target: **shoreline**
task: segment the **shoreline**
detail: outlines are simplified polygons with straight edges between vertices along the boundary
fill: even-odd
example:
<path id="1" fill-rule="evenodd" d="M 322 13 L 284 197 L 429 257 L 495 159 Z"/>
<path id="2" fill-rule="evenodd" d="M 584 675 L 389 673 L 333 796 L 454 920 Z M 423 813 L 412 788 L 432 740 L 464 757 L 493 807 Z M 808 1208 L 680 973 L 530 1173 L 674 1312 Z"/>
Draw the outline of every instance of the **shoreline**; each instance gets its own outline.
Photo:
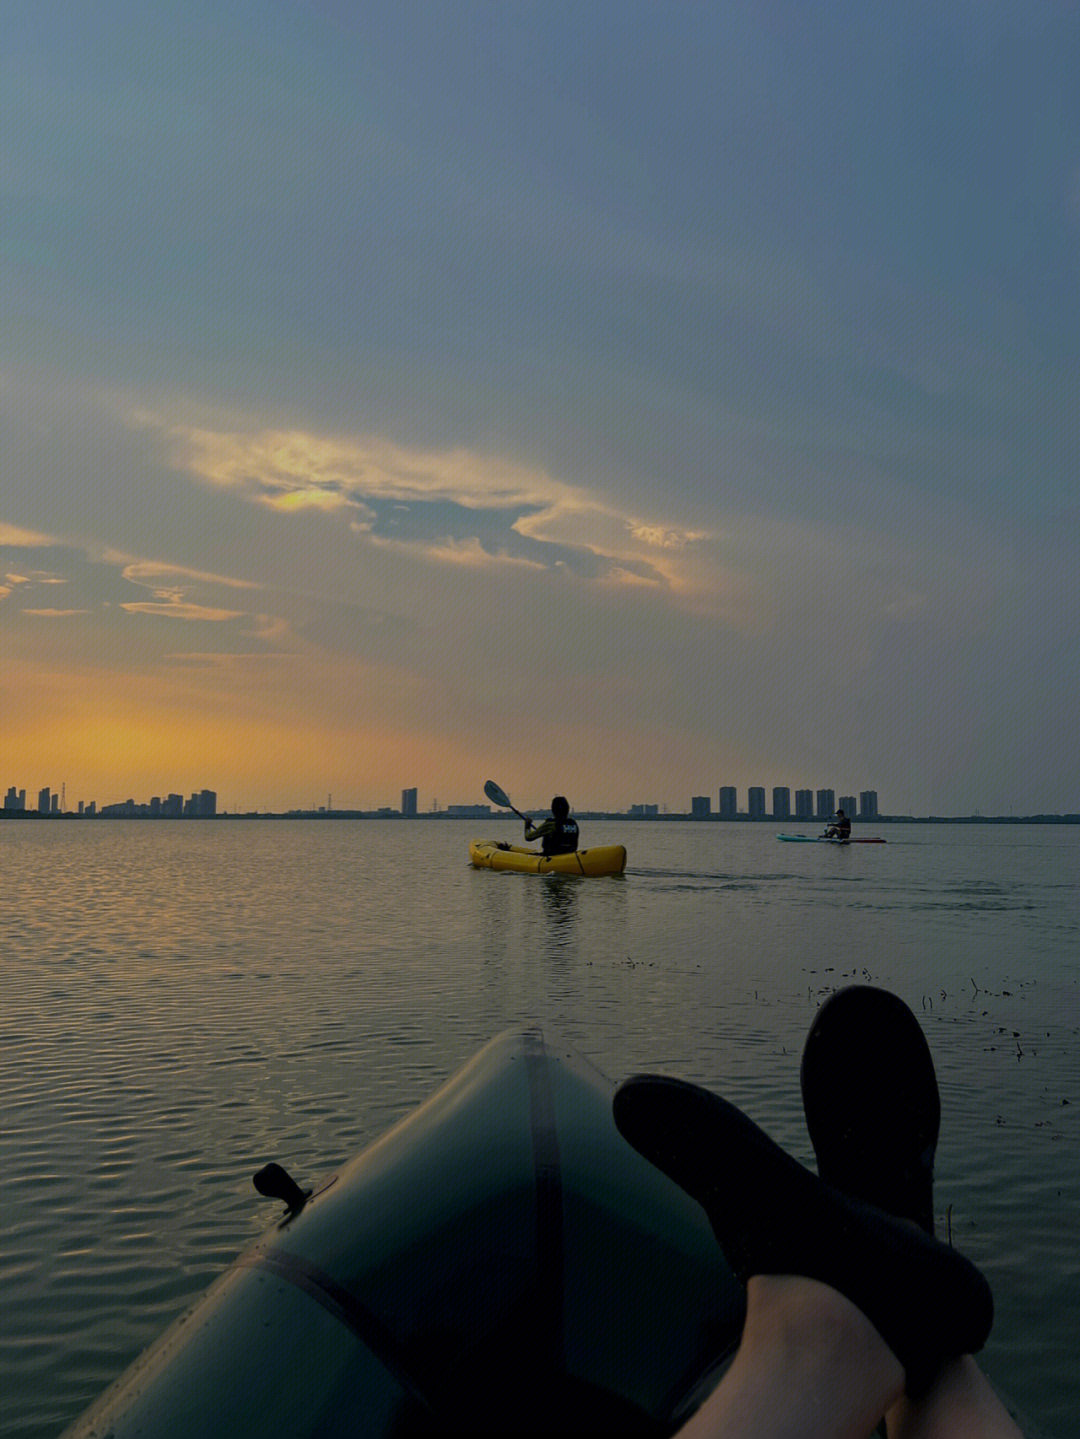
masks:
<path id="1" fill-rule="evenodd" d="M 356 810 L 352 809 L 224 812 L 207 816 L 157 816 L 135 813 L 115 815 L 80 815 L 76 812 L 50 813 L 28 810 L 0 810 L 0 820 L 102 822 L 121 820 L 144 820 L 155 823 L 205 823 L 226 820 L 310 820 L 475 821 L 497 821 L 519 823 L 515 818 L 497 811 L 479 809 L 474 813 L 431 811 L 407 816 L 392 810 Z M 623 811 L 582 811 L 574 811 L 578 820 L 591 822 L 614 821 L 630 823 L 685 822 L 697 824 L 778 824 L 807 827 L 827 823 L 821 819 L 798 819 L 793 817 L 694 815 L 688 812 L 670 812 L 644 815 Z M 944 816 L 940 815 L 879 815 L 869 821 L 855 821 L 860 825 L 928 824 L 963 825 L 1080 825 L 1080 813 L 1061 814 Z"/>

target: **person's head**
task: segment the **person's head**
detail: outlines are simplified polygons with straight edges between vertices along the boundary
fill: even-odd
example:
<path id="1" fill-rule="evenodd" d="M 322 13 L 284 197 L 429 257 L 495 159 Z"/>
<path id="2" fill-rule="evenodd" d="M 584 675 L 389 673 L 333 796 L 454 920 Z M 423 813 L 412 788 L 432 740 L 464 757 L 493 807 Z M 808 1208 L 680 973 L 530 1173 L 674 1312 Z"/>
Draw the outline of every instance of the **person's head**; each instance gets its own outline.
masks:
<path id="1" fill-rule="evenodd" d="M 554 797 L 551 803 L 551 810 L 555 819 L 559 820 L 563 820 L 568 817 L 570 808 L 567 799 L 561 795 Z"/>
<path id="2" fill-rule="evenodd" d="M 838 818 L 845 818 L 845 812 L 843 808 L 839 807 L 836 812 Z"/>

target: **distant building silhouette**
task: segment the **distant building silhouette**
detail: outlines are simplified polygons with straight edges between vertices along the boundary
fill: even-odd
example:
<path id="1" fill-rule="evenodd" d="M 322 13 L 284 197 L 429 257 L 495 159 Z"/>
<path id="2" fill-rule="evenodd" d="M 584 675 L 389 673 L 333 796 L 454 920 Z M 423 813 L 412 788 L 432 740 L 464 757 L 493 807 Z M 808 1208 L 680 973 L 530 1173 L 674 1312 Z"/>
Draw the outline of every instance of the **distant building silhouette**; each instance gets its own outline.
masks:
<path id="1" fill-rule="evenodd" d="M 878 791 L 866 790 L 836 799 L 833 789 L 795 789 L 792 805 L 792 790 L 786 785 L 771 788 L 771 811 L 766 810 L 766 789 L 762 786 L 749 786 L 746 816 L 739 814 L 737 786 L 728 785 L 719 787 L 717 817 L 723 820 L 773 818 L 780 821 L 830 819 L 839 806 L 851 817 L 869 821 L 879 819 Z M 80 801 L 69 810 L 66 805 L 66 786 L 56 793 L 47 785 L 37 792 L 36 815 L 49 817 L 169 819 L 217 817 L 218 794 L 207 788 L 190 794 L 187 798 L 175 792 L 140 803 L 131 798 L 119 803 L 98 806 L 96 801 Z M 416 817 L 418 813 L 418 788 L 402 788 L 400 810 L 385 806 L 368 814 L 391 817 Z M 6 789 L 0 814 L 27 813 L 27 791 L 12 784 Z M 443 812 L 452 817 L 485 817 L 494 813 L 489 805 L 451 805 Z M 689 814 L 695 819 L 710 819 L 714 812 L 709 794 L 692 795 Z M 667 808 L 653 803 L 635 803 L 625 812 L 634 817 L 657 817 Z M 353 813 L 332 810 L 328 799 L 327 807 L 318 811 L 322 816 Z M 437 799 L 432 800 L 430 814 L 440 813 Z"/>
<path id="2" fill-rule="evenodd" d="M 183 806 L 183 816 L 193 818 L 207 818 L 215 816 L 217 797 L 216 792 L 204 789 L 200 792 L 192 794 Z"/>

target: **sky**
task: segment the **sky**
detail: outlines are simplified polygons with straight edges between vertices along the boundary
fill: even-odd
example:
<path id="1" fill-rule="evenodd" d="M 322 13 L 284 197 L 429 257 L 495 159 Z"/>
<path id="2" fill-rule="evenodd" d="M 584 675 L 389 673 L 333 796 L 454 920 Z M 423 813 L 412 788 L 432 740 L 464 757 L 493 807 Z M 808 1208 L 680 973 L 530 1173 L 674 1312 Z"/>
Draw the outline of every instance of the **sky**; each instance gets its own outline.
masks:
<path id="1" fill-rule="evenodd" d="M 481 801 L 487 777 L 529 808 L 565 792 L 576 809 L 689 808 L 691 796 L 754 785 L 877 791 L 884 814 L 1080 812 L 1080 6 L 1072 0 L 856 0 L 574 0 L 345 0 L 11 3 L 6 7 L 0 105 L 0 785 L 106 803 L 211 787 L 225 810 L 394 806 L 415 785 L 421 809 Z"/>

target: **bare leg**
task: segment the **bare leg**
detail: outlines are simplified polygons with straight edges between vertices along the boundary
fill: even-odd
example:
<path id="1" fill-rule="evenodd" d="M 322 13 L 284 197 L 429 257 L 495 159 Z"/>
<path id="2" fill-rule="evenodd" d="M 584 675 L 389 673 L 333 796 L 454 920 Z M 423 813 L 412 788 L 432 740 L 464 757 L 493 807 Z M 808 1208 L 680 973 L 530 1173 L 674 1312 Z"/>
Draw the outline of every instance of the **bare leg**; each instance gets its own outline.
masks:
<path id="1" fill-rule="evenodd" d="M 678 1439 L 831 1439 L 866 1439 L 884 1412 L 902 1392 L 905 1377 L 900 1364 L 865 1315 L 835 1289 L 813 1280 L 783 1275 L 752 1276 L 747 1287 L 747 1312 L 742 1342 L 730 1371 L 679 1433 Z"/>
<path id="2" fill-rule="evenodd" d="M 827 1185 L 788 1156 L 734 1106 L 695 1085 L 662 1076 L 639 1075 L 624 1082 L 613 1097 L 615 1125 L 630 1143 L 702 1205 L 732 1270 L 745 1283 L 766 1276 L 799 1276 L 843 1295 L 862 1314 L 904 1371 L 904 1387 L 910 1396 L 926 1392 L 945 1359 L 979 1351 L 992 1323 L 992 1298 L 984 1277 L 970 1262 L 908 1222 Z"/>
<path id="3" fill-rule="evenodd" d="M 964 1356 L 945 1365 L 929 1392 L 916 1402 L 902 1395 L 887 1414 L 887 1431 L 890 1439 L 1022 1439 L 1022 1434 L 972 1357 Z"/>
<path id="4" fill-rule="evenodd" d="M 735 1360 L 722 1382 L 678 1433 L 677 1439 L 867 1439 L 886 1410 L 889 1439 L 1024 1439 L 1021 1432 L 970 1355 L 946 1364 L 928 1394 L 915 1402 L 903 1395 L 903 1369 L 867 1318 L 839 1292 L 816 1281 L 790 1276 L 757 1276 L 748 1281 L 745 1331 Z"/>

